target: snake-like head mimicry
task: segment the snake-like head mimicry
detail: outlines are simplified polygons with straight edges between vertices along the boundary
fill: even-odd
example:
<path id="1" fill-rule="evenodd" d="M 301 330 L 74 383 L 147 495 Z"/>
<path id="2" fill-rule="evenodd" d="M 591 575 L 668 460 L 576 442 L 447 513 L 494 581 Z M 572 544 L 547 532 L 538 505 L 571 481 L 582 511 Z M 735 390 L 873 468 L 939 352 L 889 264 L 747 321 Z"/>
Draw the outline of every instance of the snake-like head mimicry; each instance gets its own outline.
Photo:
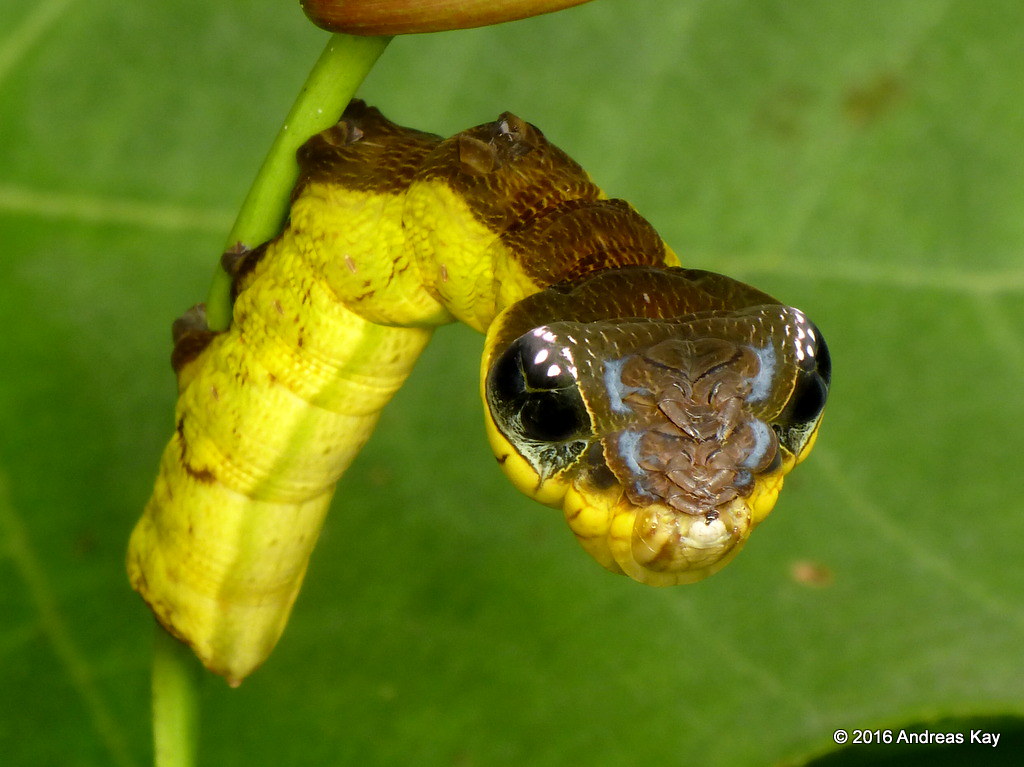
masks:
<path id="1" fill-rule="evenodd" d="M 822 334 L 803 313 L 726 278 L 693 270 L 626 267 L 602 272 L 534 294 L 507 310 L 495 323 L 484 387 L 492 444 L 509 478 L 524 492 L 550 505 L 564 507 L 570 525 L 582 544 L 605 567 L 657 586 L 701 580 L 725 565 L 774 506 L 784 477 L 812 448 L 830 384 L 832 363 Z"/>

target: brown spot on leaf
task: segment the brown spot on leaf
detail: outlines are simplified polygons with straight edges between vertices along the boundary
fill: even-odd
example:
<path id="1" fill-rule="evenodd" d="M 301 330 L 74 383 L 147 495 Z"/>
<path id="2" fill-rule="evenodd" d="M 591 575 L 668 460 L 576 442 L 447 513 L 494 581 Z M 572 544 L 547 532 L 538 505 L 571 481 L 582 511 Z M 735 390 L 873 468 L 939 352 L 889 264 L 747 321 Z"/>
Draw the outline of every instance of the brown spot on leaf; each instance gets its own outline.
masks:
<path id="1" fill-rule="evenodd" d="M 761 101 L 753 115 L 753 123 L 755 128 L 782 140 L 791 141 L 800 137 L 804 131 L 806 115 L 812 100 L 812 93 L 803 86 L 790 84 L 773 90 Z"/>
<path id="2" fill-rule="evenodd" d="M 376 465 L 367 470 L 366 475 L 370 484 L 376 487 L 384 487 L 390 484 L 394 481 L 394 472 L 390 467 L 381 465 Z"/>
<path id="3" fill-rule="evenodd" d="M 94 553 L 98 547 L 98 538 L 93 530 L 81 530 L 75 538 L 73 544 L 73 549 L 74 553 L 77 557 L 84 558 Z"/>
<path id="4" fill-rule="evenodd" d="M 813 587 L 827 587 L 833 583 L 834 577 L 831 569 L 820 563 L 809 560 L 799 560 L 792 563 L 790 570 L 790 575 L 794 581 L 800 584 Z"/>
<path id="5" fill-rule="evenodd" d="M 892 73 L 880 73 L 862 83 L 851 86 L 845 91 L 843 99 L 843 111 L 846 118 L 857 128 L 865 128 L 879 119 L 902 101 L 906 94 L 904 86 Z"/>

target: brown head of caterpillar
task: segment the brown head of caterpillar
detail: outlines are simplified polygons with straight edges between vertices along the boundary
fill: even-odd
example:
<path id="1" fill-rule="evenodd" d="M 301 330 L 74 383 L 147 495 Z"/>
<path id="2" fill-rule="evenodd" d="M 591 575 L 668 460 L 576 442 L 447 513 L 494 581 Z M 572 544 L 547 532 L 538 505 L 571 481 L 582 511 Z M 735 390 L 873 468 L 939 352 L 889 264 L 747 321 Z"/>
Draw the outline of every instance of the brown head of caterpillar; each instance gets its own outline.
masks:
<path id="1" fill-rule="evenodd" d="M 830 355 L 821 333 L 802 313 L 742 284 L 691 270 L 648 270 L 624 268 L 594 275 L 523 300 L 500 316 L 489 333 L 483 385 L 489 416 L 488 435 L 504 471 L 520 490 L 549 505 L 560 506 L 583 547 L 609 569 L 655 586 L 697 581 L 719 570 L 738 553 L 752 530 L 773 508 L 785 476 L 809 451 L 818 427 L 831 379 Z M 757 303 L 743 307 L 738 295 Z"/>

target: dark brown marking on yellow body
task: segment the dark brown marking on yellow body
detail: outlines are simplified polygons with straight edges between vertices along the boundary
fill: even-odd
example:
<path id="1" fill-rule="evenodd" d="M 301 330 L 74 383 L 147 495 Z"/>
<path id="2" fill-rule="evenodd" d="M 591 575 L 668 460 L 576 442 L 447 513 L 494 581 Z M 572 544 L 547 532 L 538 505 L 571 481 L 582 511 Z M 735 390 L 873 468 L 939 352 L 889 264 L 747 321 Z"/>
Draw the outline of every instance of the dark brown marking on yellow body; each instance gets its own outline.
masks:
<path id="1" fill-rule="evenodd" d="M 180 457 L 182 466 L 188 475 L 195 479 L 195 480 L 204 484 L 212 484 L 217 481 L 215 475 L 208 469 L 196 469 L 191 463 L 188 456 L 188 447 L 184 432 L 184 428 L 185 416 L 183 415 L 177 420 L 176 429 L 180 445 Z"/>
<path id="2" fill-rule="evenodd" d="M 228 274 L 234 277 L 238 269 L 238 266 L 247 254 L 251 252 L 249 248 L 239 241 L 222 253 L 220 261 L 221 268 Z"/>
<path id="3" fill-rule="evenodd" d="M 651 225 L 623 200 L 607 200 L 580 165 L 546 139 L 540 130 L 508 112 L 493 122 L 469 129 L 445 141 L 426 160 L 417 174 L 417 180 L 445 182 L 466 201 L 476 219 L 500 236 L 512 259 L 532 283 L 544 287 L 605 269 L 631 265 L 665 266 L 667 255 L 663 241 Z"/>
<path id="4" fill-rule="evenodd" d="M 548 286 L 567 280 L 573 280 L 603 269 L 644 265 L 664 268 L 666 256 L 664 242 L 651 225 L 623 200 L 580 200 L 563 204 L 538 216 L 526 226 L 512 226 L 503 234 L 502 239 L 527 276 L 536 284 Z"/>
<path id="5" fill-rule="evenodd" d="M 204 304 L 197 304 L 172 323 L 172 337 L 174 345 L 171 356 L 171 365 L 176 374 L 180 374 L 183 368 L 198 357 L 218 333 L 209 329 L 207 324 Z"/>
<path id="6" fill-rule="evenodd" d="M 188 463 L 184 463 L 183 467 L 187 473 L 197 481 L 206 484 L 213 484 L 217 481 L 215 476 L 209 469 L 196 469 Z"/>
<path id="7" fill-rule="evenodd" d="M 238 244 L 224 253 L 221 258 L 221 266 L 232 278 L 231 300 L 233 304 L 240 293 L 244 291 L 253 278 L 256 267 L 264 258 L 270 242 L 266 242 L 252 249 L 247 249 L 243 245 Z"/>
<path id="8" fill-rule="evenodd" d="M 514 226 L 524 226 L 539 216 L 565 204 L 585 200 L 597 200 L 603 196 L 586 171 L 561 150 L 548 142 L 540 130 L 510 113 L 504 113 L 497 121 L 471 128 L 444 141 L 425 160 L 416 175 L 417 180 L 444 182 L 465 199 L 476 218 L 496 234 Z M 502 172 L 510 167 L 514 165 L 514 172 Z"/>
<path id="9" fill-rule="evenodd" d="M 296 153 L 300 170 L 299 179 L 294 189 L 292 199 L 297 199 L 309 184 L 315 182 L 338 184 L 348 189 L 380 193 L 400 194 L 405 191 L 424 159 L 441 141 L 440 136 L 397 125 L 384 117 L 378 110 L 354 99 L 348 106 L 337 124 L 308 140 Z"/>

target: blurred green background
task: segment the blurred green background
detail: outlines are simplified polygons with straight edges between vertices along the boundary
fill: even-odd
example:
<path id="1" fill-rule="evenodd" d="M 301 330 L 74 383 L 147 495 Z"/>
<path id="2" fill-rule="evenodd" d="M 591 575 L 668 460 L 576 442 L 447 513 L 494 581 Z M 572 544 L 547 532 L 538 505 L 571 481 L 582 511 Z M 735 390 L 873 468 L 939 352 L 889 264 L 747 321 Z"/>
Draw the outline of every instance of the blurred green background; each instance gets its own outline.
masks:
<path id="1" fill-rule="evenodd" d="M 600 0 L 572 11 L 488 29 L 397 39 L 360 92 L 394 120 L 446 135 L 510 110 L 533 122 L 584 165 L 610 194 L 631 200 L 690 264 L 747 280 L 808 312 L 829 338 L 836 373 L 819 447 L 789 481 L 776 510 L 733 564 L 703 584 L 657 590 L 605 573 L 579 549 L 557 512 L 534 505 L 508 486 L 485 445 L 476 390 L 481 338 L 464 328 L 443 329 L 341 486 L 289 629 L 269 662 L 235 692 L 213 676 L 202 684 L 203 765 L 748 765 L 797 762 L 830 749 L 835 728 L 933 726 L 940 718 L 1024 715 L 1022 519 L 1024 268 L 1024 6 L 1014 1 L 894 0 L 885 3 L 776 0 Z M 0 564 L 0 748 L 5 765 L 143 765 L 150 760 L 147 683 L 152 621 L 122 574 L 124 549 L 172 427 L 169 322 L 203 295 L 237 207 L 324 38 L 291 2 L 15 0 L 0 6 Z M 975 764 L 994 752 L 972 749 Z"/>

